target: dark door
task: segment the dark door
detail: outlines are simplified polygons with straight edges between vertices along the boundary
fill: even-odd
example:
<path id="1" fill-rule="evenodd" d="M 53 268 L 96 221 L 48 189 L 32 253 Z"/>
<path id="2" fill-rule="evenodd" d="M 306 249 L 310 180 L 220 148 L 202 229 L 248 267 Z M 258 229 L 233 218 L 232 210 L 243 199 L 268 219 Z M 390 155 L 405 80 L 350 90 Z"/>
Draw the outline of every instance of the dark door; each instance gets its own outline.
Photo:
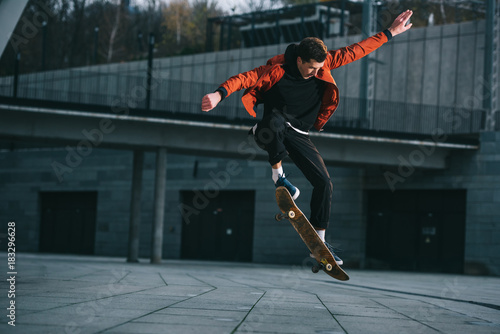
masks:
<path id="1" fill-rule="evenodd" d="M 465 190 L 402 190 L 394 192 L 386 191 L 368 191 L 368 216 L 366 258 L 368 267 L 377 268 L 457 273 L 463 273 L 465 238 L 465 214 L 466 194 Z"/>
<path id="2" fill-rule="evenodd" d="M 182 191 L 181 196 L 185 207 L 195 208 L 197 212 L 190 215 L 188 221 L 183 220 L 182 229 L 182 236 L 181 257 L 187 259 L 217 260 L 224 261 L 252 261 L 253 237 L 254 209 L 255 193 L 251 191 L 222 191 L 214 198 L 199 199 L 203 196 L 203 192 Z M 194 203 L 198 203 L 198 211 Z"/>
<path id="3" fill-rule="evenodd" d="M 94 254 L 97 196 L 97 192 L 40 192 L 41 216 L 40 243 L 40 252 L 66 253 L 79 254 Z"/>

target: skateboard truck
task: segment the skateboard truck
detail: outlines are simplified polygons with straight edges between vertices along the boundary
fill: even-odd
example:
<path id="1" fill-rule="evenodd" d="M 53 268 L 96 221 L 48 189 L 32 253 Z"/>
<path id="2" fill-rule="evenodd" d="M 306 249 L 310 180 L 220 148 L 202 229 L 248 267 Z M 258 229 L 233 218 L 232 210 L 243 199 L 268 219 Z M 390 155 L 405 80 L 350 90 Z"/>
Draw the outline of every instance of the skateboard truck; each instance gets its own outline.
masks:
<path id="1" fill-rule="evenodd" d="M 279 213 L 275 215 L 275 219 L 276 221 L 280 221 L 286 218 L 287 219 L 291 219 L 295 218 L 296 215 L 294 211 L 292 210 L 289 211 L 285 213 Z"/>
<path id="2" fill-rule="evenodd" d="M 321 270 L 331 271 L 333 268 L 332 264 L 328 263 L 328 261 L 327 260 L 323 258 L 322 260 L 315 265 L 313 265 L 311 269 L 313 273 L 317 273 Z"/>

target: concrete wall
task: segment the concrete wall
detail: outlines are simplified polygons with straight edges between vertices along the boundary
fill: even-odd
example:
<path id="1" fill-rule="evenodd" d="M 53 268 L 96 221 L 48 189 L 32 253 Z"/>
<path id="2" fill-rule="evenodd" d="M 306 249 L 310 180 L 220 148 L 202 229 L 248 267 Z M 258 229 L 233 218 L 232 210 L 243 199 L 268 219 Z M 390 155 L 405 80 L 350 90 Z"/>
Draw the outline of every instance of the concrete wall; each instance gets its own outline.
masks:
<path id="1" fill-rule="evenodd" d="M 0 220 L 5 221 L 15 221 L 19 231 L 16 245 L 19 251 L 38 252 L 40 224 L 39 191 L 98 191 L 95 255 L 127 256 L 132 166 L 132 153 L 127 151 L 96 149 L 70 174 L 66 174 L 64 182 L 59 182 L 51 166 L 52 161 L 65 159 L 67 152 L 63 149 L 34 150 L 0 152 Z M 247 160 L 235 160 L 242 171 L 231 179 L 229 184 L 220 190 L 255 190 L 254 252 L 253 257 L 254 262 L 281 263 L 299 263 L 308 257 L 307 249 L 287 221 L 275 222 L 274 215 L 278 212 L 270 170 L 267 162 Z M 181 249 L 182 217 L 179 208 L 181 191 L 202 189 L 212 179 L 208 174 L 225 170 L 228 160 L 222 159 L 169 154 L 167 158 L 167 184 L 163 257 L 168 258 L 179 258 Z M 352 256 L 357 258 L 362 256 L 357 249 L 362 240 L 359 228 L 361 213 L 358 194 L 361 190 L 361 171 L 353 169 L 330 167 L 330 173 L 335 176 L 335 221 L 332 225 L 336 231 L 344 231 L 334 238 L 328 236 L 334 243 L 354 251 Z M 140 257 L 150 257 L 151 232 L 153 209 L 155 154 L 149 151 L 145 154 L 140 241 Z M 286 171 L 295 177 L 296 183 L 303 190 L 298 202 L 305 214 L 309 214 L 310 186 L 295 166 L 287 162 Z M 197 178 L 193 178 L 193 169 L 196 160 L 198 164 Z"/>
<path id="2" fill-rule="evenodd" d="M 466 218 L 466 236 L 465 259 L 467 272 L 489 272 L 500 275 L 500 136 L 500 132 L 485 132 L 480 134 L 480 150 L 476 153 L 466 153 L 451 155 L 450 160 L 450 167 L 445 170 L 433 172 L 422 170 L 417 170 L 402 181 L 395 184 L 395 191 L 406 189 L 467 189 Z M 369 168 L 366 172 L 366 189 L 389 189 L 383 174 L 388 170 L 383 168 Z"/>
<path id="3" fill-rule="evenodd" d="M 63 149 L 0 152 L 0 221 L 14 220 L 18 229 L 16 245 L 19 251 L 38 251 L 40 220 L 38 192 L 43 191 L 98 191 L 98 200 L 95 253 L 99 255 L 126 256 L 127 250 L 132 157 L 132 153 L 127 151 L 99 149 L 93 150 L 72 173 L 67 175 L 64 182 L 59 183 L 51 166 L 54 160 L 62 161 L 68 153 Z M 479 152 L 453 154 L 450 159 L 450 167 L 444 171 L 417 170 L 395 186 L 395 191 L 406 189 L 467 189 L 465 261 L 467 272 L 500 274 L 500 160 L 500 133 L 481 133 L 481 148 Z M 274 221 L 274 215 L 277 211 L 269 166 L 266 162 L 240 159 L 235 161 L 242 170 L 222 190 L 255 190 L 254 246 L 253 261 L 269 263 L 300 263 L 307 260 L 307 250 L 288 223 Z M 343 257 L 350 266 L 364 266 L 366 234 L 365 189 L 389 189 L 384 177 L 387 167 L 343 167 L 329 164 L 328 168 L 334 184 L 334 196 L 331 226 L 327 233 L 327 240 L 345 251 Z M 209 174 L 224 171 L 229 160 L 214 158 L 168 154 L 167 185 L 163 258 L 180 258 L 182 219 L 178 206 L 180 202 L 180 191 L 201 189 L 212 180 Z M 140 253 L 140 257 L 150 257 L 150 250 L 153 206 L 155 154 L 148 151 L 145 156 Z M 288 161 L 284 166 L 302 192 L 297 204 L 308 214 L 311 188 L 298 169 Z M 197 177 L 193 178 L 194 161 L 198 162 Z"/>

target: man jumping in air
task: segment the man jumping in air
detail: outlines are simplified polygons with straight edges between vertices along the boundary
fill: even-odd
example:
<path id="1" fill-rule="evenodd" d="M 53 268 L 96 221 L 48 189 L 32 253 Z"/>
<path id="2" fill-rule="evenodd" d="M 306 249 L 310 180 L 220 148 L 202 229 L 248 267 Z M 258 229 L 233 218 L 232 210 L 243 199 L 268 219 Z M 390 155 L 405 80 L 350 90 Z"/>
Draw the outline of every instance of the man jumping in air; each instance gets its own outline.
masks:
<path id="1" fill-rule="evenodd" d="M 250 130 L 257 144 L 268 153 L 272 171 L 272 178 L 276 186 L 285 186 L 295 200 L 300 194 L 299 189 L 291 184 L 283 172 L 282 160 L 288 155 L 313 186 L 313 190 L 310 206 L 311 212 L 310 221 L 323 241 L 325 241 L 325 231 L 329 224 L 332 200 L 333 185 L 323 159 L 309 137 L 309 129 L 314 128 L 320 132 L 339 105 L 339 91 L 330 71 L 364 57 L 387 42 L 393 37 L 410 29 L 412 24 L 406 25 L 413 13 L 408 10 L 399 15 L 389 28 L 355 44 L 335 50 L 328 51 L 323 41 L 314 37 L 307 37 L 298 44 L 289 45 L 284 54 L 278 55 L 268 60 L 267 64 L 231 77 L 214 92 L 206 95 L 202 99 L 201 111 L 208 111 L 216 107 L 224 98 L 241 89 L 246 89 L 242 99 L 244 107 L 252 116 L 257 117 L 253 107 L 259 103 L 264 103 L 264 117 Z M 334 252 L 332 247 L 325 242 L 340 266 L 344 263 Z"/>

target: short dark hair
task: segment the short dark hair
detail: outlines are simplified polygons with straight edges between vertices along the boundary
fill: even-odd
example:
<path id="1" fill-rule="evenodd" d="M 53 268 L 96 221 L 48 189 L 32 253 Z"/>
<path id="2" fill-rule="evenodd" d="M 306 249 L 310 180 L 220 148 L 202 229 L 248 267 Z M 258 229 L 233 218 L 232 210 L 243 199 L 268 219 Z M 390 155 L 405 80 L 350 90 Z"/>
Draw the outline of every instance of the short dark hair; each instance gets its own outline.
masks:
<path id="1" fill-rule="evenodd" d="M 321 62 L 325 61 L 327 54 L 327 48 L 323 42 L 323 41 L 318 38 L 314 37 L 307 37 L 302 40 L 299 45 L 297 49 L 297 56 L 301 57 L 302 61 L 309 62 L 312 58 L 317 62 Z"/>

